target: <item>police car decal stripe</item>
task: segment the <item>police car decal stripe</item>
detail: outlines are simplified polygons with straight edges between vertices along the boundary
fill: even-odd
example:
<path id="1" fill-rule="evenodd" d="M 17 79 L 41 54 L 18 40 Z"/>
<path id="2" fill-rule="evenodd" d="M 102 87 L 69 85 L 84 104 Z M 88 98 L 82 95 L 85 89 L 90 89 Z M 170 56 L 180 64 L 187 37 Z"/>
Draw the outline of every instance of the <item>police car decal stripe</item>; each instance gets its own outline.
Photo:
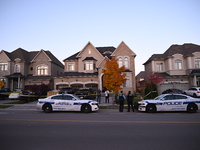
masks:
<path id="1" fill-rule="evenodd" d="M 42 103 L 55 104 L 55 102 L 47 102 L 39 101 L 39 103 L 41 103 L 42 105 Z"/>

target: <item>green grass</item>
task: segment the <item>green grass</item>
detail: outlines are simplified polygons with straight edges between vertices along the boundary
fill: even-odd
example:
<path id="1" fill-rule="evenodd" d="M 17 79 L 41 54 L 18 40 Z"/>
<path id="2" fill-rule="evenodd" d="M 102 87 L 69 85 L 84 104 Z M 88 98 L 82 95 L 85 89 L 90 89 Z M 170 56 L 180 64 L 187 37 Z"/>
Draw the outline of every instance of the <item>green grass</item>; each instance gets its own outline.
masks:
<path id="1" fill-rule="evenodd" d="M 0 105 L 0 109 L 3 109 L 14 106 L 12 105 Z"/>

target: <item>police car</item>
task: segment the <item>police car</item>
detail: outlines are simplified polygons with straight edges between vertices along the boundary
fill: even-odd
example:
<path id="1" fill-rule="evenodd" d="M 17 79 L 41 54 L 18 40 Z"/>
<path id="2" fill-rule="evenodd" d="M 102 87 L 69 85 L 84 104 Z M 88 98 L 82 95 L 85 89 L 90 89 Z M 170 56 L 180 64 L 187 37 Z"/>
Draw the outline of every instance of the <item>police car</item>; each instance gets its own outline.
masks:
<path id="1" fill-rule="evenodd" d="M 38 110 L 42 110 L 47 113 L 54 111 L 79 111 L 87 113 L 92 111 L 96 111 L 99 109 L 98 106 L 98 102 L 91 100 L 82 100 L 74 95 L 70 94 L 58 94 L 56 95 L 50 96 L 46 98 L 42 99 L 38 99 L 37 108 Z"/>
<path id="2" fill-rule="evenodd" d="M 157 111 L 186 111 L 191 113 L 195 113 L 198 109 L 200 106 L 200 99 L 191 97 L 186 95 L 180 94 L 163 94 L 159 96 L 152 100 L 143 100 L 138 102 L 138 110 L 141 111 L 145 111 L 151 113 L 153 113 Z"/>

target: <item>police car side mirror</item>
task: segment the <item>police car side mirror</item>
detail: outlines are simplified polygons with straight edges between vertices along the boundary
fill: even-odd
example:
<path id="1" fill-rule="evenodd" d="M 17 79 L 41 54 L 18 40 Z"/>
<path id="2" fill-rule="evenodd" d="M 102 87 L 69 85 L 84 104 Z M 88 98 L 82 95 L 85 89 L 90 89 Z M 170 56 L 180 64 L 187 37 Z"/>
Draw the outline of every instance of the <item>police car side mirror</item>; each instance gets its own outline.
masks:
<path id="1" fill-rule="evenodd" d="M 166 99 L 162 98 L 159 100 L 163 100 L 162 101 Z"/>

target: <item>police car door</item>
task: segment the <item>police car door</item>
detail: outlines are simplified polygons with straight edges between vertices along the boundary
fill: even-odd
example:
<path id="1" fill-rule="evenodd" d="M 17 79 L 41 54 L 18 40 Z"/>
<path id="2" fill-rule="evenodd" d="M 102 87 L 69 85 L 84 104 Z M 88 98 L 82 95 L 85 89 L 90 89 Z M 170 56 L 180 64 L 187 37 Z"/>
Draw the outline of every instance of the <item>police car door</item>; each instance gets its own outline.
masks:
<path id="1" fill-rule="evenodd" d="M 75 108 L 74 103 L 74 97 L 73 97 L 70 95 L 64 95 L 63 100 L 64 98 L 63 102 L 64 100 L 65 106 L 64 104 L 65 110 L 71 111 L 75 110 L 74 106 Z"/>
<path id="2" fill-rule="evenodd" d="M 160 110 L 163 111 L 170 111 L 172 108 L 172 102 L 174 98 L 174 95 L 167 95 L 163 97 L 161 101 L 162 101 L 162 105 L 159 106 L 161 107 Z"/>
<path id="3" fill-rule="evenodd" d="M 164 97 L 164 101 L 163 105 L 164 111 L 177 111 L 182 109 L 183 105 L 182 105 L 183 103 L 181 98 L 183 98 L 178 95 L 171 94 L 173 95 L 168 95 Z"/>

